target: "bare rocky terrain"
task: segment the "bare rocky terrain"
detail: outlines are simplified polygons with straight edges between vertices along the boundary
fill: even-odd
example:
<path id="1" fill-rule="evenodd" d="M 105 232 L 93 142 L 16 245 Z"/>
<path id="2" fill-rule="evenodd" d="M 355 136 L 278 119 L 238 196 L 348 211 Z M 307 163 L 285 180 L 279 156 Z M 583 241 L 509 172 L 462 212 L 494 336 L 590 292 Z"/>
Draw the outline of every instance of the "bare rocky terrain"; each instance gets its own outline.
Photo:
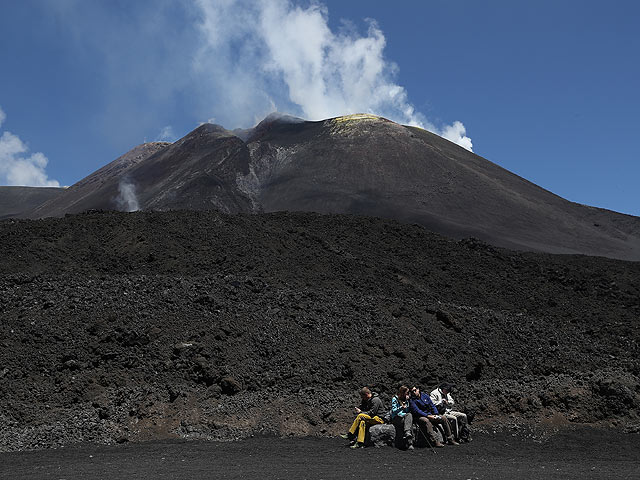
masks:
<path id="1" fill-rule="evenodd" d="M 459 407 L 474 415 L 476 431 L 502 426 L 544 428 L 586 424 L 614 428 L 611 432 L 638 431 L 640 392 L 640 263 L 577 255 L 558 255 L 504 250 L 472 238 L 452 240 L 430 232 L 421 227 L 368 217 L 290 213 L 228 215 L 213 211 L 126 212 L 97 212 L 38 220 L 4 220 L 0 228 L 0 451 L 12 451 L 56 447 L 82 442 L 106 444 L 165 439 L 235 439 L 264 434 L 323 437 L 343 432 L 351 417 L 358 387 L 369 384 L 387 403 L 398 384 L 418 382 L 428 389 L 445 380 L 457 383 Z"/>

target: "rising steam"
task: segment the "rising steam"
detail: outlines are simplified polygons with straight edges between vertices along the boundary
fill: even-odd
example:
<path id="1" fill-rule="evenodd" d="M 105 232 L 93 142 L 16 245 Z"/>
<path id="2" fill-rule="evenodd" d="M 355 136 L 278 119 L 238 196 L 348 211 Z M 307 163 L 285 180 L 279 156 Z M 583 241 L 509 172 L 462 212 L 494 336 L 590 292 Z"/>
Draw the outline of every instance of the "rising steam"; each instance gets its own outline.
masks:
<path id="1" fill-rule="evenodd" d="M 199 26 L 204 42 L 194 59 L 195 72 L 209 78 L 214 91 L 225 93 L 212 100 L 211 108 L 234 127 L 255 123 L 274 110 L 287 111 L 311 120 L 318 120 L 353 113 L 373 113 L 401 123 L 427 128 L 471 151 L 472 144 L 461 121 L 439 129 L 409 103 L 407 91 L 395 82 L 396 65 L 384 58 L 385 36 L 374 20 L 368 20 L 368 30 L 365 36 L 352 32 L 334 32 L 328 26 L 328 8 L 315 2 L 304 9 L 288 0 L 257 1 L 253 0 L 195 0 L 201 14 Z"/>
<path id="2" fill-rule="evenodd" d="M 139 210 L 139 204 L 136 195 L 135 186 L 130 180 L 126 179 L 122 179 L 120 182 L 118 187 L 119 193 L 118 197 L 116 198 L 116 202 L 119 210 L 127 212 L 134 212 Z"/>

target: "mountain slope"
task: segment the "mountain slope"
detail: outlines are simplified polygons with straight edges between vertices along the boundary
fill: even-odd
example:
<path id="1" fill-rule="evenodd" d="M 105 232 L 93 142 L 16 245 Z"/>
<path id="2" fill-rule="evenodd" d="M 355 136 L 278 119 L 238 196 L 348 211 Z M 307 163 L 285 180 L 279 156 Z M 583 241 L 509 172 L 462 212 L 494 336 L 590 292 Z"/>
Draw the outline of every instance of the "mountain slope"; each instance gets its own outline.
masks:
<path id="1" fill-rule="evenodd" d="M 63 195 L 51 199 L 39 205 L 32 210 L 29 215 L 34 218 L 60 216 L 69 213 L 78 213 L 89 209 L 122 210 L 125 202 L 120 187 L 122 182 L 126 182 L 128 173 L 131 168 L 158 152 L 164 149 L 171 144 L 164 142 L 153 142 L 139 145 L 123 155 L 66 189 Z"/>
<path id="2" fill-rule="evenodd" d="M 19 217 L 23 216 L 32 209 L 45 202 L 57 197 L 65 191 L 65 188 L 53 187 L 37 187 L 15 186 L 0 186 L 0 220 L 6 218 Z"/>
<path id="3" fill-rule="evenodd" d="M 275 125 L 250 140 L 258 203 L 264 211 L 289 210 L 364 214 L 420 224 L 436 232 L 457 238 L 475 236 L 498 246 L 555 253 L 579 253 L 640 260 L 640 222 L 639 218 L 569 202 L 446 140 L 422 129 L 402 126 L 377 117 L 361 115 L 340 118 L 314 123 Z"/>
<path id="4" fill-rule="evenodd" d="M 399 384 L 420 384 L 427 390 L 446 380 L 458 384 L 457 406 L 475 414 L 474 429 L 478 423 L 517 425 L 595 423 L 616 426 L 611 435 L 640 426 L 640 263 L 603 258 L 507 251 L 476 241 L 453 241 L 416 226 L 368 217 L 298 213 L 227 215 L 216 212 L 181 211 L 177 212 L 93 212 L 52 220 L 0 222 L 0 313 L 0 451 L 62 445 L 81 441 L 106 442 L 174 437 L 231 439 L 264 433 L 283 435 L 322 435 L 342 433 L 353 420 L 352 408 L 359 388 L 366 384 L 376 389 L 387 406 Z"/>
<path id="5" fill-rule="evenodd" d="M 140 209 L 150 210 L 189 209 L 199 210 L 215 208 L 226 213 L 242 212 L 307 211 L 369 215 L 420 224 L 436 232 L 456 238 L 475 237 L 502 247 L 556 253 L 577 253 L 640 261 L 640 218 L 569 202 L 438 136 L 419 128 L 403 126 L 376 116 L 360 114 L 314 122 L 287 117 L 269 116 L 252 130 L 231 132 L 219 126 L 203 125 L 172 145 L 160 148 L 125 170 L 106 175 L 101 170 L 87 178 L 100 178 L 100 187 L 80 195 L 76 185 L 64 196 L 34 211 L 34 218 L 96 208 L 123 209 L 118 204 L 119 186 L 124 178 L 134 187 Z"/>

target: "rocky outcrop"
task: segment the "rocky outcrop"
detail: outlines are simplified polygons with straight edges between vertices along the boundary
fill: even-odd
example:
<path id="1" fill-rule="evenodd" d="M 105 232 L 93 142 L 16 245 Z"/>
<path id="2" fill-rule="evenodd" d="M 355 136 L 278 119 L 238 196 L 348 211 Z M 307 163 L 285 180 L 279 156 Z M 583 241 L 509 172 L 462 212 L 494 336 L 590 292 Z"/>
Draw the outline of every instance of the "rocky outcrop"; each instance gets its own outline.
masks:
<path id="1" fill-rule="evenodd" d="M 455 242 L 415 226 L 363 217 L 303 214 L 225 215 L 216 212 L 94 213 L 38 221 L 8 220 L 0 223 L 0 449 L 50 447 L 87 440 L 105 443 L 173 437 L 231 439 L 256 434 L 327 435 L 341 433 L 353 421 L 352 410 L 363 384 L 373 388 L 388 406 L 397 385 L 419 383 L 425 391 L 445 380 L 457 384 L 456 401 L 481 424 L 591 423 L 631 428 L 639 423 L 640 371 L 639 359 L 640 264 L 593 257 L 511 252 L 474 241 Z"/>

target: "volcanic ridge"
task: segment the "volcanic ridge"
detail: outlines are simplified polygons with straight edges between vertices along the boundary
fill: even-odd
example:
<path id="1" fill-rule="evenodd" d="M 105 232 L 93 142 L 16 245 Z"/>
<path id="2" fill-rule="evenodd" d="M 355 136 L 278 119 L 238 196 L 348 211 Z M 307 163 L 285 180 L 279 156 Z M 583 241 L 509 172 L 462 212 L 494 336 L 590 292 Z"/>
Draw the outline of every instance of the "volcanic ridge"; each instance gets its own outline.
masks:
<path id="1" fill-rule="evenodd" d="M 175 143 L 154 143 L 141 145 L 47 201 L 23 214 L 34 219 L 95 209 L 106 210 L 218 210 L 225 213 L 252 213 L 284 211 L 297 211 L 367 215 L 423 225 L 430 230 L 456 239 L 475 237 L 494 245 L 519 250 L 592 255 L 640 261 L 640 218 L 569 202 L 430 132 L 414 127 L 403 126 L 374 115 L 359 114 L 314 122 L 278 115 L 270 115 L 253 129 L 230 131 L 218 125 L 204 124 Z M 134 205 L 125 198 L 125 194 L 136 197 Z"/>

